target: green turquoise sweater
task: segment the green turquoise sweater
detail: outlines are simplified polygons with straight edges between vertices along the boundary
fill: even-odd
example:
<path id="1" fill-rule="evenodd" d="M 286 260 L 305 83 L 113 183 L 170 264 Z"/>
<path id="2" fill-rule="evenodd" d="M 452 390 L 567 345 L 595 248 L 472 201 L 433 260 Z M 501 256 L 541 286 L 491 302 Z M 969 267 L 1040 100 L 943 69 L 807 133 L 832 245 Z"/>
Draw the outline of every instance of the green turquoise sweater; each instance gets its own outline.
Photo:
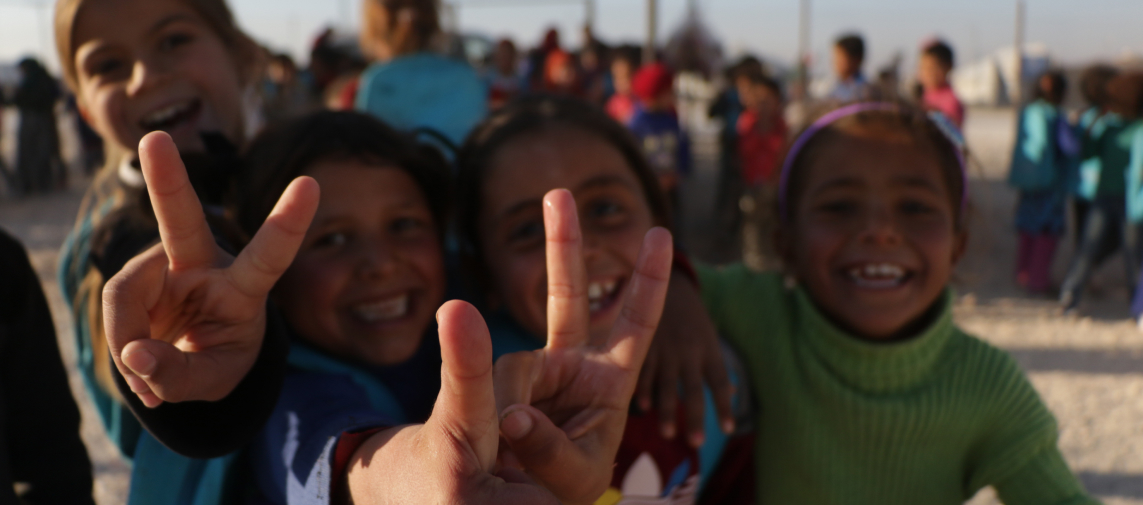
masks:
<path id="1" fill-rule="evenodd" d="M 1056 421 L 1010 355 L 957 329 L 952 320 L 951 293 L 939 318 L 926 332 L 904 342 L 878 343 L 863 341 L 840 330 L 823 317 L 800 288 L 786 289 L 780 275 L 754 273 L 741 266 L 718 269 L 698 267 L 705 303 L 719 329 L 737 347 L 748 368 L 756 398 L 756 436 L 757 496 L 759 504 L 934 505 L 963 503 L 983 487 L 993 485 L 1006 505 L 1093 504 L 1058 450 Z"/>

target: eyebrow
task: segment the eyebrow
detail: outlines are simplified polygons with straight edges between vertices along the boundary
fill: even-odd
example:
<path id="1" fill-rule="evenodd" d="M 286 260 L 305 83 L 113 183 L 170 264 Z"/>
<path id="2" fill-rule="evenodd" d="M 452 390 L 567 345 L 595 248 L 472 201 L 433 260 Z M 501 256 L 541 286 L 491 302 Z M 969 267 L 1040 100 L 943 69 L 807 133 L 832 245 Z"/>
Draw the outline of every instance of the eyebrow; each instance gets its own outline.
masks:
<path id="1" fill-rule="evenodd" d="M 170 25 L 179 22 L 195 23 L 196 19 L 191 15 L 184 13 L 177 13 L 166 17 L 155 23 L 149 31 L 149 34 L 153 35 Z"/>
<path id="2" fill-rule="evenodd" d="M 622 177 L 615 175 L 600 175 L 587 180 L 575 188 L 572 193 L 585 190 L 617 185 L 633 189 L 630 183 Z M 537 206 L 542 205 L 542 198 L 538 199 L 534 198 L 521 201 L 511 206 L 499 215 L 498 221 L 526 211 Z"/>

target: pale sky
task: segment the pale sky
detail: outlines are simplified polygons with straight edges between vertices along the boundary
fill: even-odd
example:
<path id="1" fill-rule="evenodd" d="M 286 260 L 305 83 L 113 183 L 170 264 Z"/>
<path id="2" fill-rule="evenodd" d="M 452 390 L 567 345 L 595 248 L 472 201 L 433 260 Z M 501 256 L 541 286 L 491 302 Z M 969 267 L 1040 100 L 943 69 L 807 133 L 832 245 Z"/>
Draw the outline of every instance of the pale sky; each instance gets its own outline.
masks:
<path id="1" fill-rule="evenodd" d="M 840 32 L 855 30 L 865 35 L 869 49 L 870 71 L 889 60 L 897 50 L 911 57 L 922 40 L 938 34 L 953 43 L 961 62 L 969 62 L 1000 47 L 1012 44 L 1016 0 L 813 0 L 812 42 L 819 69 L 824 69 L 831 40 Z M 1068 63 L 1115 58 L 1127 51 L 1143 55 L 1143 0 L 1027 0 L 1028 19 L 1026 41 L 1045 43 L 1055 59 Z M 731 56 L 749 51 L 788 63 L 794 61 L 797 49 L 798 0 L 696 0 L 707 25 L 720 39 Z M 260 42 L 303 58 L 308 42 L 325 24 L 357 25 L 361 0 L 229 0 L 241 23 Z M 460 28 L 493 36 L 510 36 L 526 47 L 537 43 L 547 26 L 560 27 L 566 44 L 577 47 L 586 10 L 576 0 L 445 0 L 458 5 Z M 50 0 L 0 0 L 0 64 L 11 63 L 23 55 L 46 55 L 50 66 L 56 68 L 50 23 Z M 642 41 L 646 29 L 645 0 L 596 0 L 597 35 L 607 42 Z M 685 17 L 687 0 L 660 0 L 660 40 L 664 39 Z"/>

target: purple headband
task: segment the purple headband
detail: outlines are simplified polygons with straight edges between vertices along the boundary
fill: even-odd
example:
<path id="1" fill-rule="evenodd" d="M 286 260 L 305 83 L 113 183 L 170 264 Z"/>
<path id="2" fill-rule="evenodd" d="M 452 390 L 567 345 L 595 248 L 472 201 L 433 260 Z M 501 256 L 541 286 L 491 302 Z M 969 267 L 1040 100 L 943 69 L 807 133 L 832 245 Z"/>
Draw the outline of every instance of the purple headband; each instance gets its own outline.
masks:
<path id="1" fill-rule="evenodd" d="M 783 222 L 788 221 L 787 196 L 789 181 L 794 164 L 806 144 L 817 134 L 842 118 L 870 111 L 884 111 L 895 112 L 901 110 L 896 104 L 881 102 L 862 102 L 841 107 L 823 116 L 810 125 L 793 143 L 786 156 L 781 170 L 779 188 L 779 208 Z M 961 170 L 962 182 L 962 212 L 967 206 L 968 185 L 967 174 L 967 166 L 964 154 L 965 141 L 955 125 L 942 114 L 934 111 L 929 113 L 928 117 L 938 128 L 954 148 Z"/>

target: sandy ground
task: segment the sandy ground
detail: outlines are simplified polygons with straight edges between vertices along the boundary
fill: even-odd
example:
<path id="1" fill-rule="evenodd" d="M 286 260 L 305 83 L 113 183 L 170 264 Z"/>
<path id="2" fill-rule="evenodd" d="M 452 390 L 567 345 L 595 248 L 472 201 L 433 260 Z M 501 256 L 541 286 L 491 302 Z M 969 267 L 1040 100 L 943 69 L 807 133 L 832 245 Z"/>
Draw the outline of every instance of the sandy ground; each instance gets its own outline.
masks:
<path id="1" fill-rule="evenodd" d="M 1050 299 L 1025 296 L 1014 284 L 1011 272 L 1015 246 L 1012 225 L 1013 194 L 1002 183 L 1014 129 L 1011 110 L 972 110 L 965 131 L 978 163 L 972 171 L 972 237 L 970 250 L 957 274 L 957 321 L 972 332 L 1013 353 L 1060 421 L 1060 445 L 1071 465 L 1090 491 L 1108 504 L 1143 504 L 1143 336 L 1130 320 L 1121 259 L 1111 261 L 1096 274 L 1079 317 L 1061 317 Z M 22 239 L 28 247 L 52 304 L 66 363 L 75 363 L 70 326 L 54 275 L 58 248 L 72 223 L 82 195 L 78 176 L 75 188 L 65 193 L 16 201 L 0 198 L 0 225 Z M 127 488 L 128 466 L 122 462 L 102 432 L 76 373 L 72 373 L 72 387 L 84 413 L 83 435 L 95 463 L 97 501 L 102 505 L 123 503 Z M 714 169 L 710 159 L 712 141 L 696 146 L 702 160 L 690 191 L 684 195 L 687 240 L 701 257 L 704 246 L 711 243 L 703 225 L 713 192 Z M 1063 247 L 1056 262 L 1056 278 L 1061 279 L 1072 250 Z M 997 502 L 987 489 L 971 502 L 980 505 Z"/>

